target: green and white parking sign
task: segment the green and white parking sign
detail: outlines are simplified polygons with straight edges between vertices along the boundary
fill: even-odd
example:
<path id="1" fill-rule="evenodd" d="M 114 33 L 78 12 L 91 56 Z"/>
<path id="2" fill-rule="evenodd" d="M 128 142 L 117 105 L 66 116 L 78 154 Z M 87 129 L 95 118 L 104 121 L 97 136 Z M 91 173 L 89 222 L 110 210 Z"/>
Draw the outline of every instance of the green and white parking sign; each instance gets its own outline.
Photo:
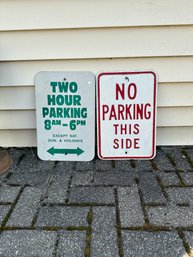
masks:
<path id="1" fill-rule="evenodd" d="M 36 105 L 37 137 L 38 151 L 39 159 L 46 160 L 77 161 L 89 161 L 94 158 L 95 148 L 95 75 L 89 72 L 45 72 L 43 71 L 36 74 L 35 79 Z"/>

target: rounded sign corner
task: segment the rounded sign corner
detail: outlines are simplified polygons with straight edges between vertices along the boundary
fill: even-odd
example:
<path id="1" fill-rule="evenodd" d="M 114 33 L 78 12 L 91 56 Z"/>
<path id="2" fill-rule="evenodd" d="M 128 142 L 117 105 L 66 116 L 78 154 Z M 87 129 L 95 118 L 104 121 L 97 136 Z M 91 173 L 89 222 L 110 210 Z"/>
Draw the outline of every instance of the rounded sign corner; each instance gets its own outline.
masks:
<path id="1" fill-rule="evenodd" d="M 155 158 L 156 156 L 156 151 L 154 151 L 150 157 L 147 158 L 150 160 L 151 160 Z"/>
<path id="2" fill-rule="evenodd" d="M 36 80 L 39 76 L 44 75 L 46 71 L 40 71 L 36 73 L 34 77 L 35 77 Z"/>
<path id="3" fill-rule="evenodd" d="M 103 157 L 100 151 L 101 150 L 98 150 L 97 155 L 99 158 L 99 159 L 104 160 L 106 159 L 104 156 Z"/>
<path id="4" fill-rule="evenodd" d="M 38 84 L 38 82 L 42 80 L 42 76 L 43 78 L 47 72 L 48 71 L 41 71 L 37 72 L 34 76 L 34 78 L 35 86 L 39 85 Z"/>
<path id="5" fill-rule="evenodd" d="M 157 72 L 153 70 L 150 70 L 146 72 L 153 75 L 151 76 L 153 76 L 155 85 L 157 84 L 158 80 L 158 76 Z"/>
<path id="6" fill-rule="evenodd" d="M 95 73 L 94 73 L 90 71 L 86 71 L 86 73 L 90 75 L 95 79 Z"/>
<path id="7" fill-rule="evenodd" d="M 84 162 L 88 162 L 92 161 L 95 157 L 95 155 L 94 153 L 91 157 L 85 160 L 83 160 Z"/>
<path id="8" fill-rule="evenodd" d="M 37 155 L 40 160 L 45 161 L 48 159 L 44 158 L 46 157 L 40 154 L 42 153 L 38 152 L 37 152 Z"/>
<path id="9" fill-rule="evenodd" d="M 106 75 L 106 72 L 100 71 L 102 72 L 98 72 L 96 75 L 97 80 L 100 80 L 100 76 L 101 77 L 104 75 Z"/>
<path id="10" fill-rule="evenodd" d="M 153 70 L 149 70 L 148 73 L 152 74 L 156 79 L 157 77 L 157 72 Z"/>

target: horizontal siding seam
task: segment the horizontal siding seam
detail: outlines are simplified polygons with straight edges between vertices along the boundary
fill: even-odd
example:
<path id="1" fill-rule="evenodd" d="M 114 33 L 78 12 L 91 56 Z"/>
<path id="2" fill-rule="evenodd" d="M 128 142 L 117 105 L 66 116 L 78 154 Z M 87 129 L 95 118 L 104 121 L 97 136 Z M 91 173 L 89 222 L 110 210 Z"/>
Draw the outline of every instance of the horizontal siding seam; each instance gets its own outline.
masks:
<path id="1" fill-rule="evenodd" d="M 9 58 L 5 59 L 0 59 L 0 62 L 20 62 L 35 61 L 63 61 L 61 60 L 68 61 L 73 61 L 78 60 L 76 61 L 95 60 L 104 60 L 123 59 L 134 59 L 139 58 L 137 59 L 144 58 L 166 58 L 184 58 L 193 57 L 193 53 L 188 55 L 181 54 L 183 55 L 176 54 L 178 55 L 159 55 L 153 56 L 149 55 L 133 56 L 135 55 L 129 56 L 125 56 L 118 55 L 120 56 L 106 57 L 85 57 L 86 58 L 82 57 L 70 57 L 64 58 L 66 57 L 50 58 L 50 56 L 47 60 L 45 57 L 40 59 L 36 57 L 32 58 L 24 59 L 26 58 L 20 59 L 13 59 Z M 174 80 L 175 84 L 177 81 L 175 82 Z M 126 68 L 125 70 L 127 70 Z M 186 82 L 185 80 L 184 82 Z M 81 72 L 81 69 L 80 70 Z"/>
<path id="2" fill-rule="evenodd" d="M 51 31 L 70 30 L 78 30 L 103 29 L 122 29 L 129 28 L 133 29 L 138 28 L 150 28 L 175 27 L 186 27 L 193 26 L 193 20 L 192 23 L 186 23 L 180 24 L 182 23 L 176 24 L 165 24 L 159 25 L 161 24 L 149 25 L 130 25 L 132 26 L 127 25 L 123 25 L 117 26 L 119 25 L 113 26 L 94 26 L 88 27 L 90 26 L 84 27 L 85 26 L 81 27 L 51 27 L 33 28 L 28 28 L 8 29 L 4 29 L 0 28 L 0 32 L 26 32 L 45 31 Z"/>

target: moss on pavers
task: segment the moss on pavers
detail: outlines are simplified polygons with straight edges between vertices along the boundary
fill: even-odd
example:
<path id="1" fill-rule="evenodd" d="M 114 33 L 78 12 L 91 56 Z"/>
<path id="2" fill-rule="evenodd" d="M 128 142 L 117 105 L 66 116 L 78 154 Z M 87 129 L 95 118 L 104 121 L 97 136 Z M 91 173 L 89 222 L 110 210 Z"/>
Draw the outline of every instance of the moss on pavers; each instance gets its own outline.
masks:
<path id="1" fill-rule="evenodd" d="M 23 186 L 22 186 L 19 191 L 16 198 L 15 199 L 15 200 L 12 204 L 9 210 L 2 223 L 1 226 L 3 228 L 5 227 L 15 207 L 18 202 L 23 191 L 25 187 Z"/>
<path id="2" fill-rule="evenodd" d="M 182 152 L 191 166 L 192 168 L 192 172 L 193 170 L 193 161 L 188 153 L 188 151 L 184 149 L 183 148 Z"/>
<path id="3" fill-rule="evenodd" d="M 116 222 L 117 238 L 117 243 L 119 255 L 121 257 L 125 256 L 123 254 L 122 240 L 121 235 L 121 228 L 120 213 L 119 205 L 118 194 L 117 189 L 114 190 L 115 195 L 116 207 Z"/>
<path id="4" fill-rule="evenodd" d="M 87 218 L 88 226 L 86 232 L 86 242 L 85 253 L 85 257 L 91 257 L 91 248 L 92 232 L 92 226 L 91 228 L 92 224 L 93 216 L 92 208 L 90 208 L 89 213 L 88 211 Z"/>

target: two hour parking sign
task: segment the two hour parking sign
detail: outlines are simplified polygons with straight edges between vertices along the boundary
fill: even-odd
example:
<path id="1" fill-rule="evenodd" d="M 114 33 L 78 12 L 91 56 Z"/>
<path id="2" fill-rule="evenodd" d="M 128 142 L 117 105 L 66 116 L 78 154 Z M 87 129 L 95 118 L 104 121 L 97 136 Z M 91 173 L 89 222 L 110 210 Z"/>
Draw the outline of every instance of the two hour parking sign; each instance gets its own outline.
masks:
<path id="1" fill-rule="evenodd" d="M 95 75 L 89 72 L 40 72 L 36 74 L 35 81 L 36 103 L 37 138 L 38 150 L 38 156 L 43 160 L 83 161 L 89 161 L 94 158 L 95 148 Z"/>
<path id="2" fill-rule="evenodd" d="M 156 121 L 156 90 L 157 86 L 156 75 L 153 71 L 140 71 L 136 72 L 103 72 L 98 75 L 97 96 L 98 147 L 98 156 L 102 159 L 152 159 L 155 155 L 156 148 L 155 145 Z"/>

